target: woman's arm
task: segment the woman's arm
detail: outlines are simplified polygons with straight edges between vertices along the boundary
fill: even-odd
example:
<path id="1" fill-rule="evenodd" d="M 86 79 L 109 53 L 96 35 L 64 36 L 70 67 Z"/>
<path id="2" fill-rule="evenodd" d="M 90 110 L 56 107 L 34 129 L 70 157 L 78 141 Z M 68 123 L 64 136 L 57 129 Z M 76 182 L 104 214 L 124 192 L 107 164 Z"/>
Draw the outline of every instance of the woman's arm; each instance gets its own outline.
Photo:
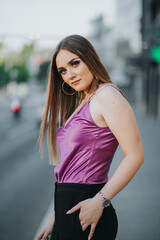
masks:
<path id="1" fill-rule="evenodd" d="M 125 157 L 120 164 L 113 175 L 107 183 L 102 189 L 102 191 L 107 198 L 111 199 L 119 192 L 123 189 L 134 176 L 142 164 L 144 160 L 144 152 L 143 147 L 135 117 L 133 112 L 128 102 L 127 101 L 118 90 L 112 87 L 108 87 L 103 89 L 97 96 L 97 101 L 99 102 L 100 110 L 102 116 L 106 122 L 112 132 L 118 141 L 125 156 Z M 101 197 L 98 193 L 96 197 Z"/>
<path id="2" fill-rule="evenodd" d="M 37 237 L 36 240 L 46 240 L 48 235 L 50 235 L 52 233 L 53 227 L 55 220 L 55 212 L 54 210 L 53 215 L 49 222 Z"/>

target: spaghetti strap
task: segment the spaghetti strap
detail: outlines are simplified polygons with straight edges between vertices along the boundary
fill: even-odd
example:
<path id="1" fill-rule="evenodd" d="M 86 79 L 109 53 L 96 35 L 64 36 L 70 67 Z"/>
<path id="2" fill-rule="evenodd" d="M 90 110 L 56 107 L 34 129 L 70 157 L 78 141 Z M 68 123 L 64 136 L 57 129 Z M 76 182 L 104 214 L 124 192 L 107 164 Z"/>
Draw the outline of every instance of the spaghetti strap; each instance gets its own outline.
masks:
<path id="1" fill-rule="evenodd" d="M 105 83 L 103 84 L 96 89 L 90 96 L 88 99 L 88 102 L 92 97 L 92 96 L 96 94 L 98 91 L 99 89 L 100 91 L 101 87 L 105 85 L 106 87 L 107 83 Z"/>
<path id="2" fill-rule="evenodd" d="M 114 87 L 121 92 L 121 94 L 125 97 L 121 90 L 116 86 L 113 84 L 107 83 L 105 83 L 103 84 L 96 89 L 90 96 L 88 99 L 83 105 L 77 112 L 73 111 L 75 112 L 69 117 L 70 118 L 66 120 L 62 126 L 64 129 L 66 127 L 68 123 L 73 119 L 71 118 L 74 118 L 75 114 L 76 116 L 78 112 L 79 113 L 83 107 L 87 104 L 87 101 L 89 103 L 91 98 L 100 90 L 102 89 L 102 85 L 104 87 L 110 86 Z"/>
<path id="3" fill-rule="evenodd" d="M 116 85 L 109 83 L 105 83 L 103 84 L 94 91 L 88 99 L 89 102 L 93 96 L 102 89 L 106 87 L 109 86 L 111 86 L 115 88 L 122 94 L 125 99 L 126 99 L 125 95 L 123 93 Z M 103 88 L 102 87 L 103 85 Z"/>

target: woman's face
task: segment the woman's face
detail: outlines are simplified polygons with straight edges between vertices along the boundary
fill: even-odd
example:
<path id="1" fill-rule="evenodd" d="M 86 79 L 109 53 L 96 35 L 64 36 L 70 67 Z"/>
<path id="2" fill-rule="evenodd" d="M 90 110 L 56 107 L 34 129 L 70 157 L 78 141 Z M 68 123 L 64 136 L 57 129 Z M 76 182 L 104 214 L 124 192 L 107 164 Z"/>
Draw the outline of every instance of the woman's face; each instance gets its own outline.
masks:
<path id="1" fill-rule="evenodd" d="M 58 72 L 60 73 L 64 81 L 73 88 L 77 91 L 83 91 L 87 93 L 87 90 L 93 80 L 93 75 L 90 71 L 85 63 L 75 54 L 67 50 L 60 50 L 60 51 L 57 55 L 56 60 L 56 64 Z"/>

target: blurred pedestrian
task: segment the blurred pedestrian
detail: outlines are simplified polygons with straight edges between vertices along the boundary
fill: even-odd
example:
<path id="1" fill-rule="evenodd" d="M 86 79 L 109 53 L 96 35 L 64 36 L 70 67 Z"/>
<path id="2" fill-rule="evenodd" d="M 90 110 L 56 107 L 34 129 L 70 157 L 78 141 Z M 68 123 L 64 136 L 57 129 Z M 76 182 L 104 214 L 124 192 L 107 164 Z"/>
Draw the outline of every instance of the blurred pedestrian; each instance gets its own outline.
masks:
<path id="1" fill-rule="evenodd" d="M 55 185 L 54 204 L 54 210 L 53 217 L 50 222 L 38 236 L 37 240 L 41 239 L 45 240 L 50 233 L 52 240 L 86 240 L 90 239 L 97 240 L 103 239 L 112 240 L 116 238 L 118 227 L 117 215 L 111 201 L 128 183 L 134 176 L 144 161 L 144 151 L 135 117 L 132 109 L 122 92 L 117 86 L 113 84 L 109 76 L 106 68 L 102 63 L 93 47 L 89 41 L 83 37 L 78 35 L 73 35 L 67 37 L 60 42 L 53 56 L 50 68 L 47 99 L 44 116 L 41 127 L 40 136 L 40 148 L 43 152 L 43 144 L 48 118 L 48 138 L 50 156 L 50 162 L 52 155 L 54 165 L 57 165 L 54 170 L 56 181 Z M 111 162 L 119 143 L 125 156 L 116 170 L 112 177 L 108 181 L 108 174 Z M 59 120 L 59 129 L 57 130 L 58 118 Z M 60 160 L 58 164 L 58 156 L 60 156 Z"/>

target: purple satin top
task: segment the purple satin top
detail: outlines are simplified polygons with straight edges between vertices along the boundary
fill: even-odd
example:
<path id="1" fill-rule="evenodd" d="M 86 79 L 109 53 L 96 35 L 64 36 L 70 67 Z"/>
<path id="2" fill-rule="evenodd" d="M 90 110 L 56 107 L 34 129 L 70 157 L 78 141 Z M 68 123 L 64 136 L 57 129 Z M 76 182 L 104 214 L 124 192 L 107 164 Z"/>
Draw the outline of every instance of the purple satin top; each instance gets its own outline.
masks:
<path id="1" fill-rule="evenodd" d="M 60 157 L 60 163 L 56 166 L 54 170 L 56 181 L 59 183 L 74 183 L 93 184 L 97 184 L 106 183 L 108 180 L 108 174 L 111 163 L 115 152 L 118 146 L 118 142 L 117 140 L 109 128 L 110 127 L 99 127 L 94 121 L 90 113 L 89 107 L 89 103 L 93 95 L 98 91 L 108 86 L 112 86 L 119 90 L 123 94 L 119 88 L 112 84 L 105 83 L 98 88 L 89 98 L 87 101 L 80 109 L 68 122 L 58 129 L 56 136 L 57 144 L 58 149 Z"/>

